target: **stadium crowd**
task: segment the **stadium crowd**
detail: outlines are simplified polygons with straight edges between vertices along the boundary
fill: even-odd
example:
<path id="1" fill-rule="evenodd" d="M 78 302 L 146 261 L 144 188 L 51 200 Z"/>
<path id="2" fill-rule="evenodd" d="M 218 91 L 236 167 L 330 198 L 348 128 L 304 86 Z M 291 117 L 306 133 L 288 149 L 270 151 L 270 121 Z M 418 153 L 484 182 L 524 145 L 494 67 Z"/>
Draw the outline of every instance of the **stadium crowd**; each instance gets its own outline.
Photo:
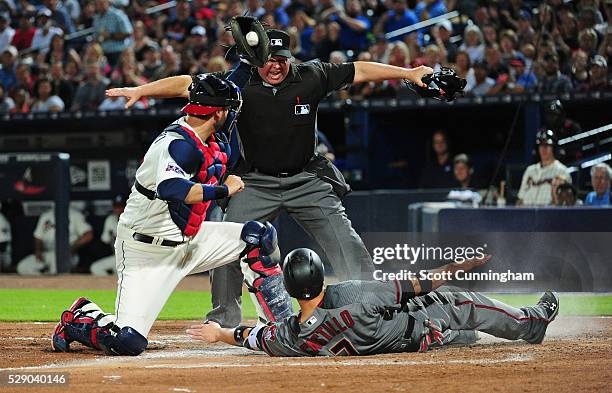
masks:
<path id="1" fill-rule="evenodd" d="M 609 59 L 612 53 L 612 32 L 608 22 L 612 13 L 612 3 L 606 0 L 548 1 L 513 0 L 345 0 L 249 0 L 243 1 L 177 0 L 175 6 L 163 7 L 166 3 L 146 0 L 0 0 L 0 113 L 123 109 L 123 98 L 105 98 L 104 89 L 115 86 L 134 86 L 172 75 L 227 70 L 237 59 L 226 51 L 233 41 L 225 27 L 232 16 L 246 14 L 260 18 L 267 26 L 286 30 L 292 38 L 292 52 L 297 62 L 316 59 L 333 62 L 352 60 L 376 61 L 404 67 L 427 65 L 437 70 L 444 66 L 454 67 L 468 82 L 467 91 L 473 95 L 534 91 L 558 93 L 610 89 Z M 340 98 L 363 98 L 393 96 L 404 90 L 400 81 L 355 85 Z M 399 35 L 388 33 L 457 10 L 460 16 Z M 144 100 L 137 105 L 145 109 L 154 101 Z"/>

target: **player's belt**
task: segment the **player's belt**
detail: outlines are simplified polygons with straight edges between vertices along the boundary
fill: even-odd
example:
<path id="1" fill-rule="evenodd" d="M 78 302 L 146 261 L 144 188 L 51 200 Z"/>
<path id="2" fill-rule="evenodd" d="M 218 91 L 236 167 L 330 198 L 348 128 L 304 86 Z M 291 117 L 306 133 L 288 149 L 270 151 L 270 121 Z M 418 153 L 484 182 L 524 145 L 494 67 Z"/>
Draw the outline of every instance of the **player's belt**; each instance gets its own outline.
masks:
<path id="1" fill-rule="evenodd" d="M 151 200 L 155 200 L 157 196 L 155 191 L 150 190 L 148 189 L 142 185 L 136 180 L 135 181 L 134 185 L 136 189 L 136 190 L 147 198 Z"/>
<path id="2" fill-rule="evenodd" d="M 185 243 L 183 242 L 173 241 L 147 235 L 134 232 L 132 236 L 134 240 L 145 243 L 170 247 L 175 247 L 179 245 Z"/>

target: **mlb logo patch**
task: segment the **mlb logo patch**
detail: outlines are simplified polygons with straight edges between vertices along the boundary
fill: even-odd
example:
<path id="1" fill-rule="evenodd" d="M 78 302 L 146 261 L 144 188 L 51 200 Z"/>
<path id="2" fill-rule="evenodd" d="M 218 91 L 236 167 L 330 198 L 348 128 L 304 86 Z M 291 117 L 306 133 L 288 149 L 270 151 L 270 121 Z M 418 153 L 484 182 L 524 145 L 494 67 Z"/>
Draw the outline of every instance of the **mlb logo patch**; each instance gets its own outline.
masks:
<path id="1" fill-rule="evenodd" d="M 295 108 L 295 115 L 308 115 L 310 112 L 310 105 L 308 104 L 304 104 L 300 105 L 296 105 Z"/>
<path id="2" fill-rule="evenodd" d="M 309 326 L 313 326 L 317 322 L 317 318 L 314 316 L 312 316 L 304 323 Z"/>
<path id="3" fill-rule="evenodd" d="M 278 39 L 271 39 L 270 44 L 272 46 L 282 46 L 282 39 L 280 39 L 276 38 Z"/>

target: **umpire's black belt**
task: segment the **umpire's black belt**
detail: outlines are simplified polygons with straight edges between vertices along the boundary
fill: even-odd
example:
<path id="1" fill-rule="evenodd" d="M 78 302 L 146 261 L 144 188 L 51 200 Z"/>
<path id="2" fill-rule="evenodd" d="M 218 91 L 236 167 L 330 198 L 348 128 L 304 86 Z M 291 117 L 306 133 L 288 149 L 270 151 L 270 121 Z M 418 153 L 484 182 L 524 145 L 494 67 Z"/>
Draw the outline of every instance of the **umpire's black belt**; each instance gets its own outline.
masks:
<path id="1" fill-rule="evenodd" d="M 134 232 L 132 236 L 134 240 L 145 243 L 158 245 L 170 247 L 175 247 L 185 242 L 181 242 L 163 239 L 143 234 L 138 233 Z M 155 240 L 157 239 L 161 239 L 161 242 Z"/>
<path id="2" fill-rule="evenodd" d="M 252 168 L 255 173 L 260 173 L 269 176 L 281 178 L 291 177 L 296 175 L 304 171 L 304 169 L 282 172 L 270 172 L 262 171 L 256 168 Z"/>

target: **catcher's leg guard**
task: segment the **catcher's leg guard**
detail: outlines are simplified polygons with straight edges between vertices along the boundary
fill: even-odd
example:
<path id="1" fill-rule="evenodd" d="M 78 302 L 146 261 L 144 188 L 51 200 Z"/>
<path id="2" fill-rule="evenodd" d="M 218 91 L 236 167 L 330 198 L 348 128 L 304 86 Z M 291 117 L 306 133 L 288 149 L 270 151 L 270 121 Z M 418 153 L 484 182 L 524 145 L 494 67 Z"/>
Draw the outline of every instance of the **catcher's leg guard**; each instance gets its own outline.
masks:
<path id="1" fill-rule="evenodd" d="M 148 344 L 148 340 L 134 329 L 130 327 L 122 327 L 115 335 L 116 328 L 112 332 L 101 334 L 98 337 L 99 344 L 106 354 L 114 355 L 137 356 L 145 350 Z"/>
<path id="2" fill-rule="evenodd" d="M 115 325 L 112 322 L 113 316 L 102 312 L 98 305 L 82 297 L 77 299 L 69 309 L 63 312 L 60 321 L 55 328 L 52 337 L 52 349 L 57 352 L 69 352 L 69 347 L 71 342 L 75 341 L 79 342 L 88 347 L 96 349 L 102 349 L 98 342 L 98 334 L 110 333 L 110 329 Z"/>
<path id="3" fill-rule="evenodd" d="M 292 302 L 283 285 L 282 270 L 279 264 L 272 260 L 269 255 L 277 249 L 277 236 L 275 228 L 269 223 L 264 224 L 254 221 L 248 221 L 244 226 L 241 235 L 242 240 L 248 243 L 240 258 L 247 256 L 241 261 L 248 265 L 250 272 L 245 272 L 245 281 L 254 298 L 259 317 L 262 322 L 279 321 L 293 314 Z"/>

